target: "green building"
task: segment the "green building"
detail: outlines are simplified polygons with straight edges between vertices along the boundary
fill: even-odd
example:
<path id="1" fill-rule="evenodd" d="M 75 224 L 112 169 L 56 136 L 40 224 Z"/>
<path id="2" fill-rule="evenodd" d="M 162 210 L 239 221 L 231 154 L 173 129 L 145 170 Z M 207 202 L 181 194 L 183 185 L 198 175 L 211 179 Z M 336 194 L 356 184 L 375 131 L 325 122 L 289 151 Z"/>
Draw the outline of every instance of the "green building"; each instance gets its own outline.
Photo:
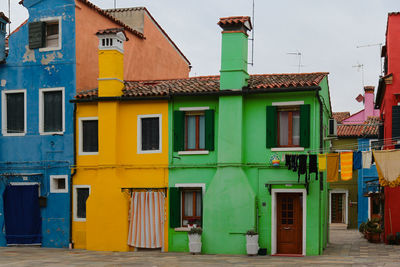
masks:
<path id="1" fill-rule="evenodd" d="M 220 76 L 212 76 L 144 83 L 143 90 L 169 97 L 169 148 L 169 189 L 170 206 L 169 251 L 188 251 L 188 226 L 197 225 L 203 227 L 202 252 L 212 254 L 246 254 L 245 232 L 254 228 L 259 234 L 259 247 L 267 250 L 267 254 L 283 254 L 316 255 L 321 254 L 327 243 L 328 215 L 328 190 L 326 180 L 320 173 L 318 181 L 313 173 L 309 183 L 305 183 L 303 175 L 299 182 L 297 173 L 288 169 L 282 161 L 278 167 L 272 166 L 271 159 L 282 159 L 284 154 L 300 154 L 316 152 L 329 144 L 324 141 L 331 112 L 327 73 L 249 75 L 247 71 L 248 45 L 248 33 L 252 28 L 250 17 L 230 17 L 221 19 L 219 24 L 223 30 Z"/>

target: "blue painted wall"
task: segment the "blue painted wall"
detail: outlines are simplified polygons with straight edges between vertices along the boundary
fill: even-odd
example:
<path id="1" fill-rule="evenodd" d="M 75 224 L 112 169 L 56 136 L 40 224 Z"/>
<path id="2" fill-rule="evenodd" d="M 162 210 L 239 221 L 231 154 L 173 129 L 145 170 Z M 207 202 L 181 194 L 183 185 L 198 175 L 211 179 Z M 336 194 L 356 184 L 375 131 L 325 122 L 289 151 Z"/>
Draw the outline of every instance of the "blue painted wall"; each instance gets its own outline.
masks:
<path id="1" fill-rule="evenodd" d="M 70 226 L 70 195 L 71 189 L 69 184 L 71 172 L 70 168 L 73 163 L 73 105 L 68 102 L 75 94 L 76 75 L 75 62 L 75 0 L 25 0 L 24 5 L 29 11 L 29 21 L 9 38 L 9 55 L 5 64 L 0 64 L 0 90 L 26 89 L 27 95 L 27 132 L 25 136 L 0 136 L 0 245 L 5 246 L 4 216 L 2 194 L 6 185 L 10 182 L 40 182 L 40 196 L 47 196 L 47 207 L 41 208 L 42 224 L 42 246 L 47 247 L 68 247 Z M 39 88 L 53 88 L 55 87 L 64 87 L 65 99 L 65 132 L 61 135 L 39 135 Z M 39 49 L 30 50 L 28 43 L 28 24 L 45 18 L 61 16 L 62 38 L 62 49 L 46 52 L 39 52 Z M 50 175 L 68 175 L 68 193 L 50 193 Z"/>
<path id="2" fill-rule="evenodd" d="M 7 23 L 4 19 L 0 18 L 0 61 L 1 63 L 5 58 L 5 41 L 6 31 L 6 27 L 4 26 L 4 30 L 1 30 L 2 27 L 1 26 L 3 25 L 7 25 Z"/>
<path id="3" fill-rule="evenodd" d="M 366 182 L 369 181 L 378 179 L 378 174 L 375 165 L 372 165 L 370 169 L 362 169 L 358 170 L 358 226 L 363 222 L 368 221 L 368 208 L 369 210 L 368 204 L 369 198 L 364 196 L 364 194 L 367 190 L 366 186 Z M 360 138 L 358 141 L 358 146 L 360 151 L 370 151 L 369 143 L 370 139 Z M 379 188 L 375 187 L 376 188 L 369 188 L 369 191 L 377 192 Z"/>

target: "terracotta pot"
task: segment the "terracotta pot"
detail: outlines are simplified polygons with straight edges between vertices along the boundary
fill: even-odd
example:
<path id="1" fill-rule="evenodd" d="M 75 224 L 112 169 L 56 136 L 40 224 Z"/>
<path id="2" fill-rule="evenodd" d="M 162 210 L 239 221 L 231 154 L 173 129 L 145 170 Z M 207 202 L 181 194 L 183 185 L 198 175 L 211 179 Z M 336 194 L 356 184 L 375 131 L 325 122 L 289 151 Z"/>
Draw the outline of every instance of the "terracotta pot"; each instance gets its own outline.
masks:
<path id="1" fill-rule="evenodd" d="M 380 243 L 381 241 L 381 233 L 370 233 L 369 240 L 368 238 L 369 242 L 374 243 Z"/>

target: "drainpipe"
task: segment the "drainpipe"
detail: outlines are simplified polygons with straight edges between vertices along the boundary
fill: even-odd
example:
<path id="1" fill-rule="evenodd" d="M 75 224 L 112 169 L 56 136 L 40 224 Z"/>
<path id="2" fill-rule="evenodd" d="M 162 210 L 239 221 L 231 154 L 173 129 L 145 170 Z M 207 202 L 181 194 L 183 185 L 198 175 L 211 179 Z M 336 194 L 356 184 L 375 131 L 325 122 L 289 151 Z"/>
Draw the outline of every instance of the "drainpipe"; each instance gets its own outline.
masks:
<path id="1" fill-rule="evenodd" d="M 74 245 L 72 239 L 72 233 L 73 213 L 73 178 L 77 171 L 76 166 L 76 161 L 77 163 L 76 156 L 76 103 L 74 103 L 73 112 L 73 163 L 75 168 L 71 174 L 70 181 L 70 218 L 69 245 L 69 249 L 73 249 Z"/>

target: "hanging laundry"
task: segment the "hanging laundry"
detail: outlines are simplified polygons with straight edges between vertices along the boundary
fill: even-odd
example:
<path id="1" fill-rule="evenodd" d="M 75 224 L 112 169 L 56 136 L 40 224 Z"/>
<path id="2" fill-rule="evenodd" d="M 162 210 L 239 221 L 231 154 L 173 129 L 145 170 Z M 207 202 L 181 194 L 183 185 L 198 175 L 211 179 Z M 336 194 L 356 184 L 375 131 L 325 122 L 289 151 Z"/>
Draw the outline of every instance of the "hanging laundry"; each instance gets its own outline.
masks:
<path id="1" fill-rule="evenodd" d="M 339 161 L 339 154 L 337 153 L 330 153 L 326 155 L 327 161 L 327 181 L 330 182 L 337 182 L 338 180 Z"/>
<path id="2" fill-rule="evenodd" d="M 385 150 L 381 151 L 373 151 L 373 155 L 375 159 L 379 180 L 380 185 L 383 186 L 395 187 L 400 185 L 400 150 Z"/>
<path id="3" fill-rule="evenodd" d="M 310 173 L 315 173 L 316 175 L 316 180 L 318 180 L 318 174 L 317 159 L 317 155 L 309 155 L 309 173 L 312 174 Z"/>
<path id="4" fill-rule="evenodd" d="M 307 183 L 307 155 L 300 155 L 298 156 L 299 158 L 298 175 L 298 182 L 300 182 L 300 175 L 306 174 L 305 179 Z"/>
<path id="5" fill-rule="evenodd" d="M 371 151 L 363 151 L 362 154 L 362 168 L 366 168 L 367 169 L 371 168 L 371 157 L 372 159 Z"/>
<path id="6" fill-rule="evenodd" d="M 292 162 L 291 159 L 292 155 L 285 155 L 285 164 L 288 168 L 288 170 L 291 170 L 291 166 Z"/>
<path id="7" fill-rule="evenodd" d="M 352 175 L 353 169 L 352 171 L 353 165 L 353 152 L 341 152 L 340 155 L 341 176 L 341 180 L 346 181 L 350 180 L 352 179 Z"/>
<path id="8" fill-rule="evenodd" d="M 318 157 L 318 167 L 320 172 L 325 171 L 327 166 L 326 155 L 327 154 L 319 154 Z"/>
<path id="9" fill-rule="evenodd" d="M 362 155 L 361 151 L 357 151 L 353 153 L 353 168 L 354 170 L 358 170 L 362 168 Z"/>
<path id="10" fill-rule="evenodd" d="M 297 171 L 298 167 L 298 155 L 292 155 L 292 171 L 295 172 Z"/>

